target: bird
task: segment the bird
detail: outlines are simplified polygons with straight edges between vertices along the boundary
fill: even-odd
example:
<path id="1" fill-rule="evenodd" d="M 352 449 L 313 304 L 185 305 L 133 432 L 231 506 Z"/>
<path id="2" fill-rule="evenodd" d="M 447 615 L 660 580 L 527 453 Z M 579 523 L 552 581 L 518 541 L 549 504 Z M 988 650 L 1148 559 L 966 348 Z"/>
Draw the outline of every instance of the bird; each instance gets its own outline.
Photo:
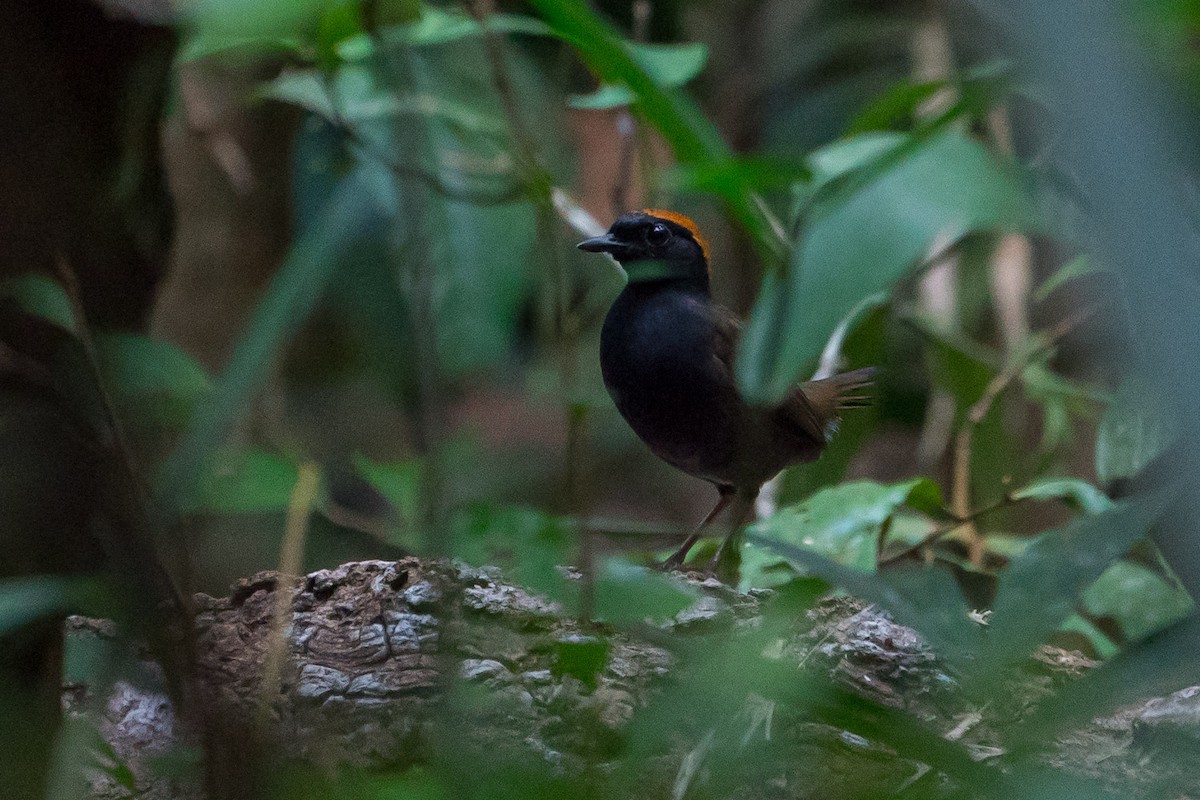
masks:
<path id="1" fill-rule="evenodd" d="M 716 505 L 661 568 L 679 569 L 706 528 L 732 502 L 740 500 L 744 515 L 749 513 L 762 485 L 787 467 L 816 460 L 839 425 L 841 411 L 866 405 L 875 368 L 862 368 L 799 384 L 778 405 L 762 406 L 747 403 L 734 379 L 734 361 L 741 329 L 737 316 L 712 300 L 708 244 L 693 220 L 679 213 L 661 209 L 645 209 L 620 215 L 605 234 L 578 243 L 580 251 L 610 254 L 627 274 L 627 283 L 610 307 L 600 333 L 600 365 L 604 384 L 621 416 L 654 454 L 679 470 L 715 485 L 719 496 Z M 736 518 L 708 568 L 711 574 L 739 526 Z"/>

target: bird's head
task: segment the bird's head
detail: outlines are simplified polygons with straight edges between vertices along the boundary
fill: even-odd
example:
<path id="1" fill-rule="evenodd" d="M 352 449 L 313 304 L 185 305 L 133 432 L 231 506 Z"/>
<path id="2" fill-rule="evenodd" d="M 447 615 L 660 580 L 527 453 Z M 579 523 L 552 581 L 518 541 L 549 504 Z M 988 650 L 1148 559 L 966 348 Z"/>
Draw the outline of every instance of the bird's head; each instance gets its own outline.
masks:
<path id="1" fill-rule="evenodd" d="M 631 283 L 655 281 L 683 281 L 708 287 L 708 248 L 696 225 L 690 218 L 673 212 L 655 209 L 647 209 L 642 211 L 623 214 L 614 222 L 606 234 L 580 242 L 577 248 L 590 252 L 610 253 L 624 269 Z"/>

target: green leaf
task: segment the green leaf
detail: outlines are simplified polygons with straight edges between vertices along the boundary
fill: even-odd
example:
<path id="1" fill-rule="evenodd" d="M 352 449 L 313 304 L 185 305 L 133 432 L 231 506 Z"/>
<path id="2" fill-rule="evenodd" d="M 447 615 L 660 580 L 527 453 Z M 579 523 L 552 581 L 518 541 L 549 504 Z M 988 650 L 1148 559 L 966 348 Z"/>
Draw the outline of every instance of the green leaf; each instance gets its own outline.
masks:
<path id="1" fill-rule="evenodd" d="M 537 510 L 523 507 L 495 506 L 479 503 L 466 508 L 452 519 L 452 552 L 468 563 L 478 566 L 490 565 L 500 567 L 508 580 L 560 600 L 566 599 L 569 593 L 559 565 L 570 563 L 573 547 L 569 528 L 560 520 Z"/>
<path id="2" fill-rule="evenodd" d="M 0 281 L 0 297 L 11 297 L 26 313 L 43 319 L 73 333 L 78 332 L 73 305 L 64 288 L 56 281 L 45 275 L 38 273 L 27 273 Z"/>
<path id="3" fill-rule="evenodd" d="M 1117 621 L 1125 638 L 1132 641 L 1139 640 L 1182 619 L 1195 609 L 1195 604 L 1185 590 L 1167 582 L 1162 575 L 1138 563 L 1122 560 L 1111 566 L 1082 596 L 1083 607 L 1094 617 L 1109 617 Z"/>
<path id="4" fill-rule="evenodd" d="M 215 513 L 247 513 L 277 511 L 287 509 L 298 474 L 298 466 L 290 460 L 258 449 L 231 454 L 217 459 L 213 468 L 201 484 L 196 510 Z"/>
<path id="5" fill-rule="evenodd" d="M 1135 376 L 1122 381 L 1101 421 L 1097 434 L 1095 461 L 1097 476 L 1103 482 L 1135 476 L 1166 449 L 1176 436 L 1177 426 L 1149 380 Z"/>
<path id="6" fill-rule="evenodd" d="M 917 316 L 905 318 L 905 322 L 911 325 L 927 343 L 932 377 L 937 386 L 947 390 L 953 395 L 959 410 L 964 411 L 981 398 L 989 382 L 999 371 L 1000 355 L 954 331 L 944 330 L 934 321 Z"/>
<path id="7" fill-rule="evenodd" d="M 198 363 L 188 355 L 170 343 L 134 334 L 110 333 L 95 335 L 97 357 L 105 382 L 123 418 L 139 425 L 148 423 L 180 428 L 189 421 L 196 405 L 211 392 L 210 380 Z"/>
<path id="8" fill-rule="evenodd" d="M 1065 526 L 1040 535 L 1018 556 L 1000 576 L 998 592 L 988 631 L 988 644 L 979 662 L 988 670 L 977 675 L 985 687 L 998 677 L 1001 668 L 1024 659 L 1073 613 L 1080 595 L 1140 539 L 1145 536 L 1166 505 L 1164 496 L 1160 494 L 1114 504 L 1108 511 L 1076 518 Z"/>
<path id="9" fill-rule="evenodd" d="M 873 100 L 856 116 L 847 129 L 847 135 L 854 135 L 877 130 L 887 130 L 910 121 L 917 107 L 938 92 L 948 86 L 948 82 L 939 80 L 914 83 L 905 79 L 892 85 L 884 94 Z"/>
<path id="10" fill-rule="evenodd" d="M 1083 254 L 1074 258 L 1061 267 L 1038 287 L 1035 294 L 1035 299 L 1039 302 L 1043 301 L 1057 289 L 1068 282 L 1081 278 L 1103 273 L 1106 271 L 1094 262 L 1090 256 Z"/>
<path id="11" fill-rule="evenodd" d="M 1072 478 L 1043 478 L 1010 494 L 1012 500 L 1062 500 L 1087 514 L 1100 514 L 1113 508 L 1113 501 L 1098 488 L 1082 479 Z"/>
<path id="12" fill-rule="evenodd" d="M 750 528 L 754 533 L 809 548 L 839 563 L 867 572 L 875 571 L 878 540 L 882 525 L 904 506 L 933 514 L 941 512 L 942 499 L 939 487 L 929 479 L 918 478 L 894 484 L 881 484 L 871 481 L 846 483 L 820 491 L 801 503 L 781 509 L 771 518 L 756 523 Z M 763 564 L 756 557 L 754 570 L 748 571 L 743 562 L 743 587 L 773 585 L 777 581 L 769 579 L 764 583 L 756 582 L 773 564 Z"/>
<path id="13" fill-rule="evenodd" d="M 182 63 L 234 49 L 245 50 L 252 53 L 276 50 L 295 52 L 315 41 L 321 19 L 328 9 L 341 5 L 344 0 L 257 0 L 250 2 L 235 0 L 197 0 L 181 7 L 181 23 L 187 35 L 176 59 Z"/>
<path id="14" fill-rule="evenodd" d="M 555 641 L 553 650 L 554 656 L 552 671 L 554 675 L 570 675 L 577 678 L 589 686 L 596 686 L 596 677 L 605 667 L 611 647 L 611 642 L 604 638 L 574 634 L 560 638 Z"/>
<path id="15" fill-rule="evenodd" d="M 708 60 L 708 47 L 700 43 L 670 45 L 656 44 L 626 43 L 628 50 L 647 75 L 662 87 L 672 88 L 682 86 L 699 74 Z M 572 97 L 569 102 L 572 107 L 580 109 L 607 109 L 629 105 L 636 101 L 636 95 L 624 85 L 606 84 L 589 94 Z"/>
<path id="16" fill-rule="evenodd" d="M 764 536 L 752 530 L 746 533 L 746 542 L 780 555 L 798 569 L 810 572 L 868 602 L 876 603 L 893 614 L 898 621 L 919 631 L 930 645 L 949 661 L 965 665 L 973 656 L 979 644 L 980 634 L 950 573 L 935 567 L 898 565 L 881 574 L 871 574 L 841 564 L 811 549 Z"/>
<path id="17" fill-rule="evenodd" d="M 731 152 L 714 125 L 705 118 L 697 106 L 677 89 L 660 85 L 631 53 L 627 43 L 582 0 L 531 0 L 531 4 L 558 33 L 576 49 L 582 59 L 603 83 L 627 87 L 636 99 L 636 106 L 641 116 L 659 131 L 679 162 L 687 164 L 729 160 Z M 748 191 L 739 188 L 720 194 L 733 217 L 744 226 L 761 250 L 772 259 L 782 258 L 784 249 L 773 232 L 770 223 Z"/>
<path id="18" fill-rule="evenodd" d="M 673 576 L 617 558 L 604 559 L 596 576 L 595 595 L 595 619 L 619 625 L 644 622 L 648 619 L 658 622 L 669 619 L 692 604 L 699 596 L 699 592 Z"/>
<path id="19" fill-rule="evenodd" d="M 762 404 L 782 399 L 802 371 L 817 355 L 840 319 L 864 298 L 888 288 L 913 269 L 936 241 L 953 242 L 972 230 L 1031 227 L 1030 201 L 1017 179 L 982 146 L 959 132 L 946 131 L 925 139 L 912 139 L 873 162 L 872 168 L 839 181 L 826 198 L 817 200 L 792 255 L 791 264 L 785 280 L 764 282 L 737 358 L 737 381 L 747 395 Z M 872 138 L 872 151 L 888 139 Z"/>
<path id="20" fill-rule="evenodd" d="M 0 581 L 0 636 L 7 636 L 37 620 L 65 612 L 69 604 L 70 590 L 68 580 L 47 576 L 11 578 Z"/>
<path id="21" fill-rule="evenodd" d="M 734 191 L 739 187 L 762 191 L 784 188 L 798 181 L 812 177 L 810 170 L 802 164 L 768 156 L 751 156 L 686 165 L 677 165 L 664 176 L 664 183 L 674 191 L 695 193 L 702 192 L 721 194 Z"/>
<path id="22" fill-rule="evenodd" d="M 373 461 L 362 454 L 356 453 L 353 460 L 354 467 L 371 485 L 383 495 L 395 511 L 402 526 L 413 526 L 420 518 L 422 505 L 421 494 L 423 483 L 424 466 L 418 458 L 392 463 L 381 463 Z"/>

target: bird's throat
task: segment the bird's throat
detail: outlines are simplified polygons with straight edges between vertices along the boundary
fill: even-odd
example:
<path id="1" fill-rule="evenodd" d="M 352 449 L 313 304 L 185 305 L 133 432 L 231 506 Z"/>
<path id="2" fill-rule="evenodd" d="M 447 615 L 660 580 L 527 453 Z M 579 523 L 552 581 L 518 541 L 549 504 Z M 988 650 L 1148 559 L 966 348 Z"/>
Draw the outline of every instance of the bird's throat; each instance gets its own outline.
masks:
<path id="1" fill-rule="evenodd" d="M 676 261 L 671 261 L 656 259 L 640 259 L 633 261 L 622 261 L 621 265 L 625 272 L 629 283 L 647 282 L 651 281 L 686 278 L 691 277 L 693 271 L 689 264 Z"/>

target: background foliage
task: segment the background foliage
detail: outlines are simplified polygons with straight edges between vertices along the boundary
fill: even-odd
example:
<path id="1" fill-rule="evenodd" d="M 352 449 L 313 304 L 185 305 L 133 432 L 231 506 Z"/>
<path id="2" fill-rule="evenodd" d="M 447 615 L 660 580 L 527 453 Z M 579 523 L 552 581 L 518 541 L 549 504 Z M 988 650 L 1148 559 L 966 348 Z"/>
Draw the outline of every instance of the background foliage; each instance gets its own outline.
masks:
<path id="1" fill-rule="evenodd" d="M 1081 2 L 640 2 L 198 1 L 182 5 L 78 1 L 49 12 L 25 1 L 0 12 L 14 41 L 0 65 L 0 90 L 18 123 L 4 133 L 3 302 L 0 306 L 0 509 L 0 635 L 8 644 L 1 700 L 14 715 L 3 779 L 18 792 L 88 756 L 90 743 L 53 744 L 56 689 L 44 686 L 58 618 L 70 611 L 114 618 L 178 679 L 177 643 L 164 633 L 192 590 L 222 593 L 231 580 L 265 568 L 312 569 L 355 558 L 414 553 L 495 565 L 609 633 L 673 615 L 695 598 L 689 586 L 645 567 L 703 512 L 710 490 L 654 461 L 621 422 L 598 381 L 598 323 L 623 282 L 618 270 L 575 252 L 573 243 L 631 206 L 672 206 L 696 216 L 713 241 L 715 293 L 748 317 L 736 374 L 746 396 L 768 404 L 824 362 L 881 367 L 875 406 L 849 418 L 822 460 L 784 475 L 773 511 L 748 529 L 738 576 L 740 589 L 775 589 L 763 624 L 792 618 L 830 591 L 849 591 L 922 633 L 971 696 L 985 697 L 1042 642 L 1066 643 L 1106 662 L 1087 688 L 1053 700 L 1010 739 L 1051 742 L 1057 729 L 1128 700 L 1112 686 L 1195 684 L 1195 481 L 1177 485 L 1200 458 L 1193 410 L 1200 370 L 1196 317 L 1194 158 L 1200 7 L 1164 0 L 1104 8 Z M 633 765 L 698 702 L 736 709 L 751 689 L 801 714 L 833 703 L 839 725 L 951 773 L 953 758 L 915 736 L 915 717 L 878 726 L 869 702 L 809 686 L 759 653 L 689 652 L 687 676 L 634 724 L 622 758 Z M 425 769 L 308 786 L 310 796 L 444 796 L 463 787 L 437 762 Z M 1001 783 L 968 790 L 1065 797 L 1037 768 L 1024 763 Z M 622 795 L 623 775 L 571 787 L 533 766 L 521 779 L 555 794 Z M 888 787 L 847 785 L 839 796 L 876 796 Z M 561 564 L 582 568 L 583 582 L 564 579 Z"/>

